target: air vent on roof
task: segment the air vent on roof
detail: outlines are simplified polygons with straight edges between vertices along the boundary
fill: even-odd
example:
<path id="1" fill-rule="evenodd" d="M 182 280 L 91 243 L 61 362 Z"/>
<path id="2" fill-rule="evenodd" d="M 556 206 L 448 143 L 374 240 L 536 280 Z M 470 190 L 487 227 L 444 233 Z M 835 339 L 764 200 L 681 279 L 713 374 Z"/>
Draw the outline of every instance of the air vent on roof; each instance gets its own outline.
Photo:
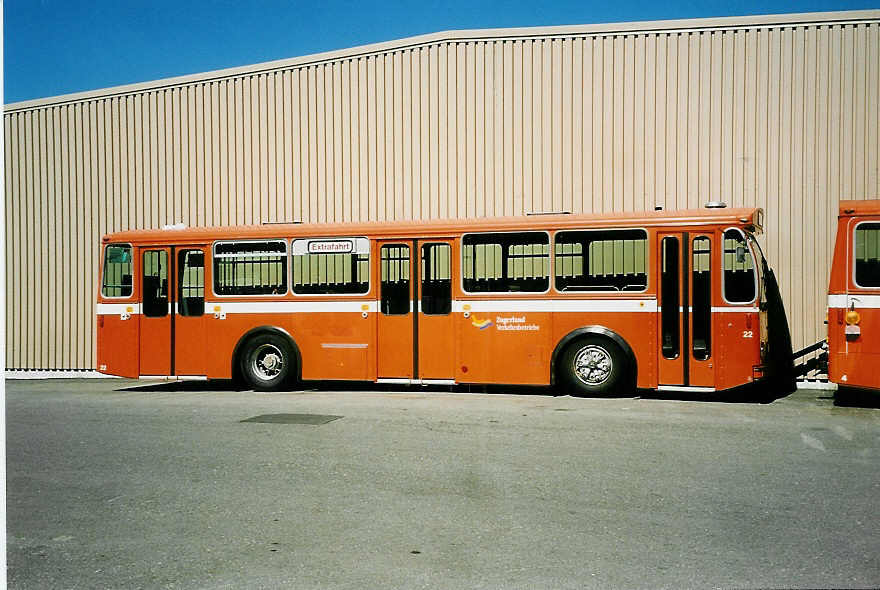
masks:
<path id="1" fill-rule="evenodd" d="M 705 204 L 705 208 L 713 209 L 716 208 L 726 208 L 727 206 L 728 205 L 724 202 L 718 201 L 710 201 Z"/>
<path id="2" fill-rule="evenodd" d="M 182 230 L 187 228 L 186 224 L 182 223 L 177 223 L 175 224 L 170 224 L 162 225 L 161 228 L 163 230 Z"/>

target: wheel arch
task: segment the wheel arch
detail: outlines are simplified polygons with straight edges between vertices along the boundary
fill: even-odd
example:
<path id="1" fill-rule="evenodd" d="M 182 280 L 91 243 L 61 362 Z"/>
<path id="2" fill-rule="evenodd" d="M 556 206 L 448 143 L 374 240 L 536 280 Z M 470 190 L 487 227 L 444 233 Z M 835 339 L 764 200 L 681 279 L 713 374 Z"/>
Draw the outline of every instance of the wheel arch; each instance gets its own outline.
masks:
<path id="1" fill-rule="evenodd" d="M 607 327 L 599 325 L 583 326 L 566 334 L 557 344 L 552 354 L 550 368 L 550 379 L 551 385 L 556 385 L 557 365 L 557 361 L 562 353 L 568 345 L 579 338 L 586 336 L 599 336 L 607 338 L 619 346 L 629 364 L 633 371 L 632 381 L 634 386 L 637 381 L 637 376 L 638 368 L 635 355 L 632 349 L 623 337 Z"/>
<path id="2" fill-rule="evenodd" d="M 231 366 L 233 378 L 240 379 L 240 355 L 246 342 L 255 336 L 266 334 L 276 335 L 287 341 L 295 359 L 296 365 L 294 378 L 298 381 L 301 380 L 302 372 L 302 359 L 300 349 L 291 334 L 281 327 L 264 325 L 253 328 L 248 331 L 240 337 L 234 349 L 231 362 Z"/>

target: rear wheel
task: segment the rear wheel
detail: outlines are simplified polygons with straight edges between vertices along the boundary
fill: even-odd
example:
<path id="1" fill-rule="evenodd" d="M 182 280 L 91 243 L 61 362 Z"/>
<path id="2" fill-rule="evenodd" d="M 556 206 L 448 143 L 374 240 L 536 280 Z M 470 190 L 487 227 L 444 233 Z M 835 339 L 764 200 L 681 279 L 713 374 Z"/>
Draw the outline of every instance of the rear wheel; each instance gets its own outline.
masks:
<path id="1" fill-rule="evenodd" d="M 600 336 L 589 336 L 580 338 L 566 347 L 560 359 L 559 370 L 560 376 L 570 389 L 572 394 L 577 396 L 600 395 L 608 395 L 614 392 L 621 382 L 626 368 L 626 360 L 619 347 L 608 339 Z"/>
<path id="2" fill-rule="evenodd" d="M 254 389 L 266 391 L 280 388 L 292 374 L 292 355 L 288 344 L 285 339 L 275 334 L 263 334 L 252 337 L 246 344 L 240 358 L 240 365 L 241 373 L 248 385 Z"/>

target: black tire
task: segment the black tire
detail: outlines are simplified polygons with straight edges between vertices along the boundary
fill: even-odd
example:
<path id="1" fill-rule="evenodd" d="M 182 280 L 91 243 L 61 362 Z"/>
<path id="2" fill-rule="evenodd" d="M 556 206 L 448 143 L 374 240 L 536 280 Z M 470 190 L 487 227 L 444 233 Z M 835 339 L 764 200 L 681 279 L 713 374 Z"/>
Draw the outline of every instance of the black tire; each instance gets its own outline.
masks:
<path id="1" fill-rule="evenodd" d="M 289 377 L 295 374 L 293 370 L 294 357 L 291 353 L 290 346 L 286 339 L 276 334 L 267 333 L 254 336 L 246 342 L 240 355 L 240 370 L 246 384 L 255 390 L 264 391 L 270 391 L 279 389 L 287 382 Z"/>
<path id="2" fill-rule="evenodd" d="M 619 346 L 607 338 L 600 336 L 585 336 L 578 339 L 568 345 L 560 356 L 557 367 L 558 375 L 571 394 L 577 396 L 607 396 L 615 392 L 619 387 L 627 370 L 628 363 Z"/>

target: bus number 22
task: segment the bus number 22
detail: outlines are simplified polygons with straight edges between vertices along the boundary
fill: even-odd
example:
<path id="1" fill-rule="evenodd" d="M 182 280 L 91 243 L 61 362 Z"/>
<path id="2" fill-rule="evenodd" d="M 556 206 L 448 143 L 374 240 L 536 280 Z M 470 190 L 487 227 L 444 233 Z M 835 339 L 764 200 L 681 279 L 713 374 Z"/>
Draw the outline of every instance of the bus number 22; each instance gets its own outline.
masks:
<path id="1" fill-rule="evenodd" d="M 742 337 L 746 339 L 754 338 L 753 337 L 753 331 L 751 330 L 744 330 L 742 333 Z"/>

